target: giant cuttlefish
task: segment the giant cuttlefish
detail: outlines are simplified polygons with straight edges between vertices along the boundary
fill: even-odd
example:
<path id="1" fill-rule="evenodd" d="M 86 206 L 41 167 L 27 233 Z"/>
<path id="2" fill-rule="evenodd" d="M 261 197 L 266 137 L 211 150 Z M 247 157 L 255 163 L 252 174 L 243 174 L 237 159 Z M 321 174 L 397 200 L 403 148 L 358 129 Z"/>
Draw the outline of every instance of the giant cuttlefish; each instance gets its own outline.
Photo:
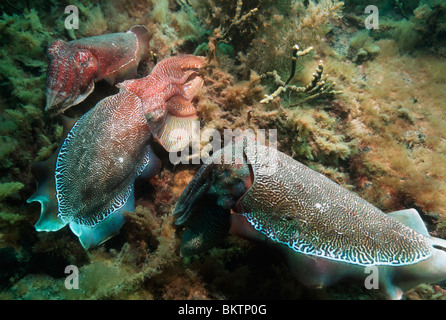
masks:
<path id="1" fill-rule="evenodd" d="M 134 182 L 137 177 L 142 176 L 148 178 L 157 173 L 161 163 L 154 153 L 151 145 L 155 139 L 169 151 L 179 150 L 187 145 L 196 120 L 195 109 L 190 102 L 203 81 L 193 69 L 201 68 L 204 61 L 202 57 L 187 55 L 166 59 L 158 63 L 147 77 L 119 84 L 120 90 L 117 94 L 103 99 L 92 109 L 78 120 L 64 138 L 61 146 L 46 163 L 37 165 L 37 169 L 44 167 L 48 174 L 45 178 L 38 172 L 39 188 L 27 202 L 38 201 L 41 205 L 41 216 L 35 226 L 37 231 L 56 231 L 68 224 L 73 232 L 78 236 L 83 247 L 87 249 L 98 245 L 119 232 L 124 222 L 123 211 L 134 211 Z M 181 134 L 169 135 L 180 127 Z"/>
<path id="2" fill-rule="evenodd" d="M 66 42 L 62 40 L 55 40 L 48 49 L 50 60 L 47 75 L 47 99 L 46 110 L 55 109 L 60 113 L 72 106 L 81 103 L 94 89 L 95 83 L 103 79 L 112 84 L 128 79 L 136 78 L 138 65 L 140 61 L 148 57 L 148 49 L 150 37 L 148 29 L 143 25 L 133 26 L 127 33 L 115 33 L 79 39 Z"/>
<path id="3" fill-rule="evenodd" d="M 185 256 L 195 254 L 211 248 L 229 232 L 245 238 L 270 243 L 284 253 L 294 277 L 309 287 L 321 288 L 342 281 L 360 281 L 364 283 L 367 276 L 365 267 L 375 267 L 378 272 L 379 286 L 390 298 L 401 298 L 404 291 L 424 282 L 435 282 L 446 279 L 446 241 L 429 235 L 423 222 L 415 208 L 386 214 L 368 202 L 319 173 L 314 171 L 276 149 L 262 145 L 249 136 L 219 150 L 199 171 L 181 195 L 174 212 L 177 224 L 185 227 L 181 242 L 181 253 Z"/>

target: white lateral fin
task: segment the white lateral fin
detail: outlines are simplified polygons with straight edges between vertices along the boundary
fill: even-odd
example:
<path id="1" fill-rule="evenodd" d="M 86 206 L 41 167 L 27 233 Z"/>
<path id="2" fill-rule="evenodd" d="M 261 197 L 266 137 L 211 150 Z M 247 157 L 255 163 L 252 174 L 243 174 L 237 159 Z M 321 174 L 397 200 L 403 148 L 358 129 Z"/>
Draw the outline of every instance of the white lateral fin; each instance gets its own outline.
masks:
<path id="1" fill-rule="evenodd" d="M 421 234 L 425 236 L 430 237 L 430 236 L 426 227 L 417 210 L 412 208 L 411 209 L 407 209 L 396 211 L 389 213 L 388 214 L 388 215 L 402 223 L 407 226 L 413 229 Z"/>
<path id="2" fill-rule="evenodd" d="M 164 124 L 158 134 L 160 142 L 165 149 L 169 152 L 176 152 L 180 151 L 186 147 L 191 142 L 195 132 L 199 131 L 199 122 L 197 116 L 189 117 L 179 117 L 171 115 L 168 115 L 166 119 Z"/>

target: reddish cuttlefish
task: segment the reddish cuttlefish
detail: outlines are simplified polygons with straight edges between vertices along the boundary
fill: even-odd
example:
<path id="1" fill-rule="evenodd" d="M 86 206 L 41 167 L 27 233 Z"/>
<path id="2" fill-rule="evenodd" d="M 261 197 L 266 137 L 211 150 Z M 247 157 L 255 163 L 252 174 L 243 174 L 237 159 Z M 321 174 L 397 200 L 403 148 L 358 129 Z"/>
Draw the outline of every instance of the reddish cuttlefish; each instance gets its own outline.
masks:
<path id="1" fill-rule="evenodd" d="M 344 281 L 362 282 L 367 289 L 372 287 L 365 283 L 372 271 L 375 282 L 372 288 L 383 291 L 389 298 L 398 299 L 402 297 L 403 292 L 421 283 L 438 282 L 446 279 L 446 240 L 434 237 L 429 234 L 418 212 L 414 209 L 407 209 L 386 214 L 368 202 L 319 173 L 309 168 L 274 148 L 260 144 L 252 137 L 247 136 L 228 144 L 213 155 L 201 168 L 179 198 L 173 214 L 177 225 L 184 226 L 180 249 L 183 256 L 197 254 L 213 247 L 230 232 L 247 239 L 262 242 L 272 246 L 283 254 L 293 275 L 307 287 L 320 288 Z"/>
<path id="2" fill-rule="evenodd" d="M 124 80 L 136 78 L 138 63 L 148 57 L 150 35 L 149 30 L 144 26 L 138 25 L 131 28 L 127 33 L 115 33 L 80 39 L 71 41 L 57 40 L 52 43 L 48 49 L 50 60 L 47 75 L 47 94 L 46 111 L 55 109 L 60 113 L 71 107 L 80 103 L 94 90 L 95 82 L 105 80 L 112 85 Z"/>
<path id="3" fill-rule="evenodd" d="M 186 146 L 189 142 L 192 130 L 197 123 L 195 109 L 191 102 L 197 91 L 202 85 L 202 79 L 195 70 L 202 67 L 205 58 L 189 55 L 164 59 L 158 63 L 147 77 L 136 80 L 126 81 L 118 85 L 120 89 L 118 93 L 102 100 L 76 122 L 63 140 L 61 146 L 51 158 L 44 163 L 36 165 L 39 188 L 27 201 L 41 203 L 41 216 L 35 226 L 37 231 L 56 231 L 68 224 L 85 249 L 95 247 L 118 233 L 124 222 L 124 211 L 134 211 L 134 183 L 136 178 L 141 177 L 148 178 L 156 174 L 160 166 L 160 161 L 152 150 L 153 141 L 160 142 L 167 151 L 176 151 Z"/>

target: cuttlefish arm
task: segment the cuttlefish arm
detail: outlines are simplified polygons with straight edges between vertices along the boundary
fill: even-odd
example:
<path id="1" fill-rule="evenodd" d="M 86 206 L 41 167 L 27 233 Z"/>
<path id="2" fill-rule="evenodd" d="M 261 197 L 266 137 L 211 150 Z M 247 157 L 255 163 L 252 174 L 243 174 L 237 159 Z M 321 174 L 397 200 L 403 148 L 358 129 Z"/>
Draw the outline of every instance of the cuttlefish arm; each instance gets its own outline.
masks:
<path id="1" fill-rule="evenodd" d="M 81 102 L 94 90 L 94 83 L 104 79 L 112 84 L 128 79 L 136 77 L 139 62 L 147 57 L 150 38 L 148 29 L 144 26 L 135 26 L 125 33 L 115 33 L 92 37 L 66 42 L 62 40 L 55 40 L 48 49 L 50 60 L 47 75 L 47 98 L 46 111 L 55 109 L 59 112 L 63 112 L 68 108 Z"/>
<path id="2" fill-rule="evenodd" d="M 198 91 L 203 86 L 203 81 L 197 70 L 203 67 L 205 59 L 202 57 L 191 55 L 184 55 L 167 58 L 159 62 L 148 76 L 142 79 L 128 80 L 118 85 L 120 89 L 129 91 L 141 98 L 143 105 L 143 111 L 155 135 L 155 139 L 169 152 L 174 152 L 179 151 L 189 144 L 193 134 L 197 129 L 199 125 L 196 109 L 192 102 Z"/>
<path id="3" fill-rule="evenodd" d="M 272 245 L 283 253 L 294 276 L 304 284 L 310 287 L 321 288 L 341 281 L 355 281 L 364 284 L 367 277 L 366 267 L 376 268 L 378 286 L 389 298 L 400 299 L 404 291 L 424 282 L 436 282 L 446 279 L 446 241 L 429 235 L 418 213 L 413 209 L 386 214 L 358 196 L 286 155 L 273 148 L 260 145 L 251 138 L 227 146 L 214 154 L 210 161 L 202 167 L 180 197 L 175 209 L 176 224 L 185 227 L 181 242 L 181 253 L 185 256 L 202 252 L 216 245 L 229 231 L 236 235 Z"/>

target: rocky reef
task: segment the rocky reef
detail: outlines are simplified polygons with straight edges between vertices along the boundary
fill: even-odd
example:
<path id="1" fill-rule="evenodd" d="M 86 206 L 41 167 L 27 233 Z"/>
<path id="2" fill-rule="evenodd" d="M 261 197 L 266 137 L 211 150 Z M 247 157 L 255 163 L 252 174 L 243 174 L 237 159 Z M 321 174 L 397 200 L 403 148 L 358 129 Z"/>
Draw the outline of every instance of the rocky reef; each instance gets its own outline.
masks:
<path id="1" fill-rule="evenodd" d="M 242 0 L 115 0 L 104 2 L 79 0 L 75 1 L 5 1 L 1 3 L 0 32 L 0 207 L 0 299 L 382 299 L 381 295 L 360 285 L 340 284 L 321 290 L 304 288 L 291 274 L 280 255 L 266 247 L 231 236 L 218 246 L 205 253 L 186 258 L 179 255 L 181 229 L 175 227 L 172 211 L 181 193 L 200 167 L 195 164 L 172 164 L 164 150 L 155 150 L 163 163 L 162 171 L 148 180 L 140 179 L 135 186 L 136 211 L 125 213 L 127 222 L 118 235 L 97 248 L 86 251 L 66 228 L 52 233 L 36 232 L 33 227 L 39 217 L 39 205 L 25 203 L 36 187 L 32 164 L 48 159 L 59 146 L 63 131 L 60 118 L 44 111 L 46 73 L 49 59 L 45 51 L 54 39 L 70 40 L 128 30 L 134 25 L 145 25 L 152 34 L 150 45 L 159 60 L 175 55 L 192 54 L 205 56 L 207 62 L 201 73 L 203 85 L 194 99 L 202 129 L 278 129 L 278 149 L 358 194 L 385 212 L 416 207 L 433 236 L 446 238 L 446 97 L 445 26 L 446 2 L 439 0 L 405 1 L 385 1 L 379 8 L 379 29 L 365 29 L 365 2 L 328 0 L 290 1 Z M 115 87 L 99 82 L 94 93 L 81 103 L 65 112 L 70 117 L 78 118 L 103 98 L 117 92 Z M 404 299 L 446 299 L 446 284 L 422 285 L 406 293 Z M 79 9 L 79 29 L 64 28 L 65 8 L 73 4 Z M 79 271 L 79 289 L 67 290 L 65 267 L 75 265 Z M 138 68 L 138 77 L 146 76 L 150 71 L 150 64 Z"/>

